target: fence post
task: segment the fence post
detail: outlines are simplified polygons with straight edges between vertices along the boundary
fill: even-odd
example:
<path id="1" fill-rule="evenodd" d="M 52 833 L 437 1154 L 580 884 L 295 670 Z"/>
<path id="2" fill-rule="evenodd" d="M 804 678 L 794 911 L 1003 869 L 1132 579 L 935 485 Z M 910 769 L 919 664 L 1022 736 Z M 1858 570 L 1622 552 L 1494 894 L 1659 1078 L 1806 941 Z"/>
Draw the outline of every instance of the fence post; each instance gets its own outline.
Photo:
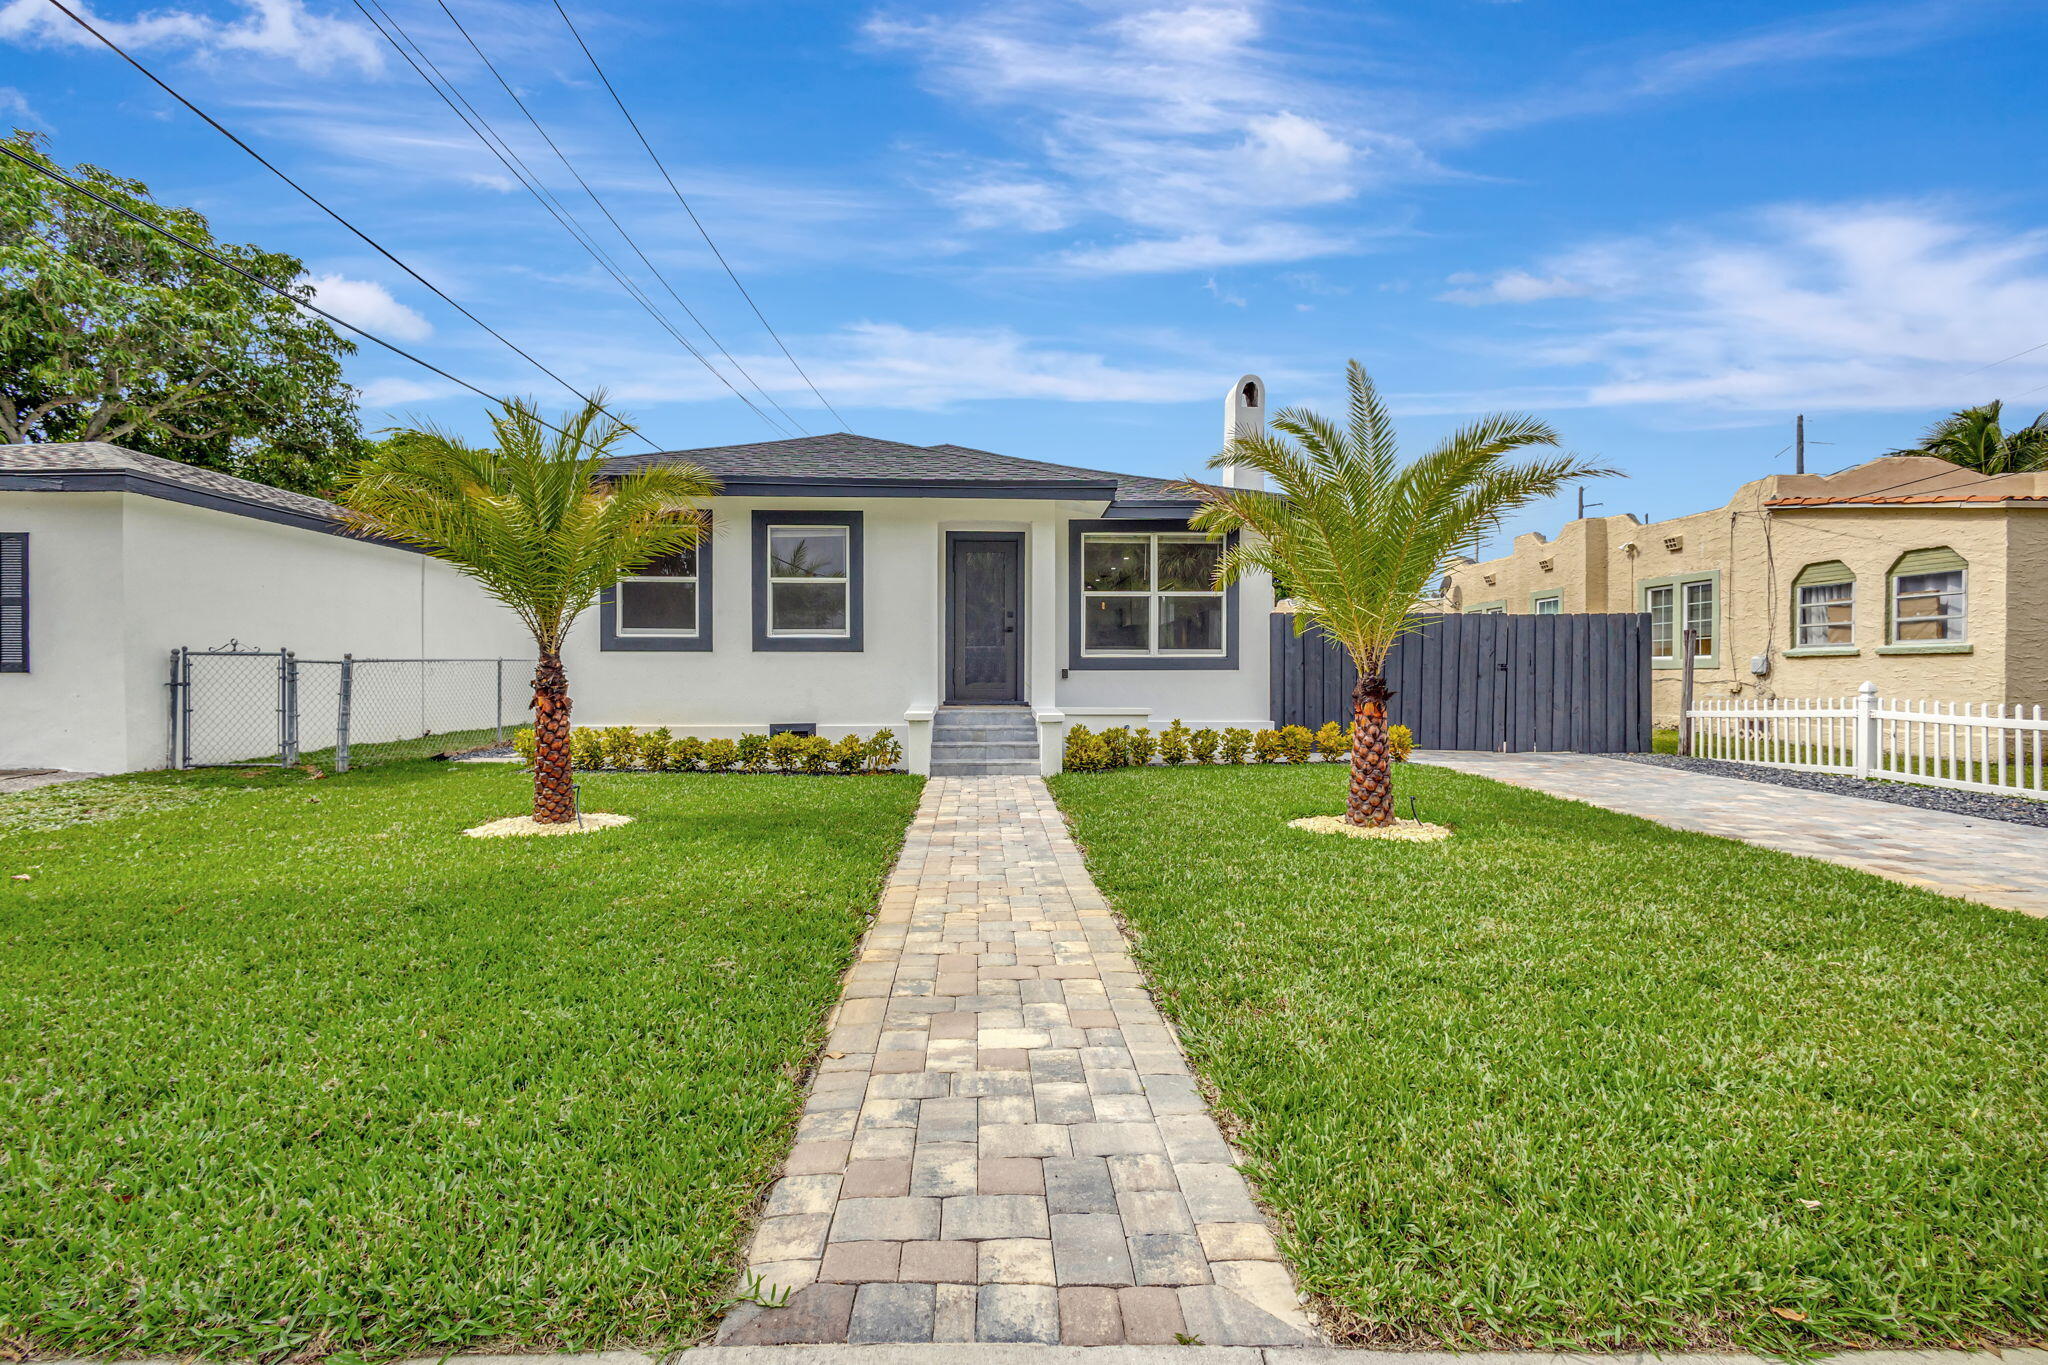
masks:
<path id="1" fill-rule="evenodd" d="M 189 647 L 182 647 L 179 651 L 181 680 L 179 689 L 181 714 L 179 768 L 189 770 L 192 765 L 192 667 Z"/>
<path id="2" fill-rule="evenodd" d="M 167 686 L 168 713 L 167 718 L 167 768 L 174 769 L 180 767 L 178 745 L 180 705 L 179 685 L 180 681 L 179 650 L 174 648 L 170 653 L 169 680 Z"/>
<path id="3" fill-rule="evenodd" d="M 1854 702 L 1853 745 L 1853 763 L 1854 777 L 1866 779 L 1871 778 L 1882 760 L 1879 751 L 1881 740 L 1880 723 L 1876 714 L 1878 698 L 1875 681 L 1865 681 L 1860 687 Z"/>
<path id="4" fill-rule="evenodd" d="M 289 767 L 297 764 L 299 752 L 298 664 L 293 651 L 285 650 L 282 654 L 284 693 L 284 734 L 280 752 L 281 766 Z"/>
<path id="5" fill-rule="evenodd" d="M 496 672 L 496 696 L 495 729 L 494 739 L 497 744 L 502 745 L 504 740 L 503 709 L 504 705 L 503 686 L 503 669 L 504 659 L 501 657 L 495 660 Z"/>
<path id="6" fill-rule="evenodd" d="M 1694 682 L 1697 636 L 1696 629 L 1688 628 L 1682 632 L 1681 689 L 1681 708 L 1678 738 L 1678 755 L 1691 756 L 1693 748 L 1693 729 L 1692 712 L 1694 700 Z"/>
<path id="7" fill-rule="evenodd" d="M 352 654 L 345 653 L 341 658 L 337 713 L 336 773 L 347 772 L 349 764 L 349 737 L 352 697 L 352 681 L 353 663 Z"/>

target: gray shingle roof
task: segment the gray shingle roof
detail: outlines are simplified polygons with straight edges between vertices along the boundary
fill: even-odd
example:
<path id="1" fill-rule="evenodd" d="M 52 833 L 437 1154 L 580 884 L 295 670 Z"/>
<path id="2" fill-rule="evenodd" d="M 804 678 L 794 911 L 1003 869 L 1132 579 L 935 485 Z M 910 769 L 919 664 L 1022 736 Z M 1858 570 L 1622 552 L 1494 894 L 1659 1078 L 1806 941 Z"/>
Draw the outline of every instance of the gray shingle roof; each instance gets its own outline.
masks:
<path id="1" fill-rule="evenodd" d="M 338 524 L 344 510 L 326 500 L 139 452 L 103 441 L 28 445 L 0 445 L 0 476 L 114 475 L 138 479 L 202 495 Z M 19 479 L 6 480 L 19 486 Z"/>
<path id="2" fill-rule="evenodd" d="M 622 473 L 652 464 L 681 461 L 696 464 L 721 480 L 734 493 L 762 484 L 862 484 L 1001 485 L 1021 490 L 1044 484 L 1048 496 L 1110 496 L 1119 502 L 1182 504 L 1190 500 L 1167 480 L 1019 458 L 952 444 L 922 447 L 845 433 L 621 457 L 608 462 L 607 473 Z"/>

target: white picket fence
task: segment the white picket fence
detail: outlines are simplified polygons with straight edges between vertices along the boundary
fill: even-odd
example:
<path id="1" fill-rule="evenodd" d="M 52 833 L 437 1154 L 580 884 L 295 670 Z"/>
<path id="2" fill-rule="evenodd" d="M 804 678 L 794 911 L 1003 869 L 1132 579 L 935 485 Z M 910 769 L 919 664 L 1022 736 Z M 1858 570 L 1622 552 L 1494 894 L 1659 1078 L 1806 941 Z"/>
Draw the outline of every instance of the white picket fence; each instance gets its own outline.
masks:
<path id="1" fill-rule="evenodd" d="M 1854 697 L 1810 699 L 1697 699 L 1689 712 L 1692 756 L 1774 767 L 2048 799 L 2048 717 L 2039 705 L 2031 707 L 1880 698 L 1874 683 L 1866 682 Z"/>

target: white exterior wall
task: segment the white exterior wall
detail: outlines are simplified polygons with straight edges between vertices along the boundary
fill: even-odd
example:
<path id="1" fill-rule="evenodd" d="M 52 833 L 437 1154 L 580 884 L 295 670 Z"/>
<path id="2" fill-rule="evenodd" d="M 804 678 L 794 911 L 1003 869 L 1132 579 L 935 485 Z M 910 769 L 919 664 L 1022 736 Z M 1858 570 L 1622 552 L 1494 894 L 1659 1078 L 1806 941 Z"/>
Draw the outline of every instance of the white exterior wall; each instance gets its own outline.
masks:
<path id="1" fill-rule="evenodd" d="M 1100 519 L 1102 506 L 1005 499 L 796 499 L 716 498 L 711 567 L 711 651 L 603 651 L 594 609 L 572 631 L 566 657 L 577 725 L 658 725 L 705 737 L 733 737 L 778 723 L 811 723 L 830 736 L 889 727 L 905 738 L 915 767 L 922 722 L 944 699 L 944 557 L 947 531 L 1015 531 L 1024 535 L 1024 701 L 1041 716 L 1041 738 L 1056 765 L 1063 723 L 1163 725 L 1177 716 L 1192 726 L 1267 725 L 1269 583 L 1263 577 L 1238 588 L 1239 666 L 1234 670 L 1075 670 L 1062 680 L 1068 658 L 1068 521 Z M 757 511 L 858 511 L 863 514 L 864 648 L 858 652 L 755 652 L 751 644 L 755 566 L 750 562 L 753 513 Z"/>
<path id="2" fill-rule="evenodd" d="M 171 649 L 219 647 L 232 638 L 253 649 L 289 648 L 306 657 L 532 657 L 532 643 L 515 618 L 452 569 L 424 555 L 137 494 L 0 492 L 0 529 L 30 532 L 31 673 L 0 675 L 0 766 L 45 766 L 104 772 L 163 767 L 168 753 L 168 662 Z M 307 732 L 308 749 L 333 742 Z"/>

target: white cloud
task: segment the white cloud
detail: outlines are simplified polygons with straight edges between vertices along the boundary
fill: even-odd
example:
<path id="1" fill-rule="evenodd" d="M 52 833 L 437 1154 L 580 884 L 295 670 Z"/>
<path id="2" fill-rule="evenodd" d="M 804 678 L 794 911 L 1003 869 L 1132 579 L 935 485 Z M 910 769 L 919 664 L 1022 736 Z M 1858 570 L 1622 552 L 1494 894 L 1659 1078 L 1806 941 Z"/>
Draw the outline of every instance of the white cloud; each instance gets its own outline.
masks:
<path id="1" fill-rule="evenodd" d="M 1948 407 L 2021 392 L 2048 379 L 2048 351 L 1976 374 L 1979 367 L 2042 341 L 2048 310 L 2048 230 L 2004 231 L 1966 220 L 1944 206 L 1912 203 L 1864 203 L 1825 207 L 1799 204 L 1763 211 L 1714 235 L 1693 230 L 1601 242 L 1464 292 L 1463 302 L 1561 303 L 1570 313 L 1561 320 L 1540 307 L 1531 319 L 1545 330 L 1523 353 L 1542 363 L 1591 371 L 1579 400 L 1591 404 L 1665 404 L 1758 411 Z"/>
<path id="2" fill-rule="evenodd" d="M 396 300 L 384 286 L 373 281 L 354 280 L 335 274 L 307 275 L 303 281 L 314 289 L 314 301 L 322 308 L 350 322 L 390 339 L 415 342 L 425 340 L 433 335 L 433 326 L 424 316 Z"/>
<path id="3" fill-rule="evenodd" d="M 912 57 L 930 87 L 1001 117 L 1030 161 L 1025 172 L 1012 160 L 939 191 L 969 228 L 1019 227 L 1038 232 L 1093 222 L 1120 226 L 1131 238 L 1117 246 L 1073 248 L 1053 261 L 1085 272 L 1196 270 L 1223 265 L 1295 260 L 1349 250 L 1355 237 L 1303 224 L 1300 215 L 1349 203 L 1384 178 L 1428 169 L 1428 161 L 1412 142 L 1369 126 L 1355 115 L 1351 97 L 1289 63 L 1266 29 L 1264 0 L 1152 5 L 1123 0 L 1013 0 L 997 5 L 914 18 L 876 17 L 864 29 L 873 44 Z"/>
<path id="4" fill-rule="evenodd" d="M 1582 295 L 1591 291 L 1588 283 L 1559 274 L 1540 276 L 1514 268 L 1485 279 L 1470 273 L 1453 274 L 1446 281 L 1456 287 L 1439 296 L 1447 301 L 1476 304 L 1495 302 L 1522 303 Z"/>
<path id="5" fill-rule="evenodd" d="M 125 21 L 95 14 L 82 0 L 72 0 L 71 7 L 114 42 L 130 50 L 181 49 L 212 58 L 245 54 L 281 60 L 303 71 L 325 73 L 346 65 L 373 74 L 383 69 L 382 53 L 370 27 L 330 15 L 313 13 L 299 0 L 245 0 L 245 15 L 229 22 L 184 10 L 156 10 Z M 100 48 L 98 40 L 44 0 L 9 0 L 0 6 L 0 39 L 23 43 Z"/>
<path id="6" fill-rule="evenodd" d="M 1215 277 L 1211 276 L 1205 281 L 1204 289 L 1220 303 L 1240 308 L 1247 307 L 1247 300 L 1242 296 L 1229 291 L 1220 286 Z"/>
<path id="7" fill-rule="evenodd" d="M 371 410 L 393 410 L 412 404 L 460 395 L 468 392 L 446 384 L 431 384 L 400 377 L 382 377 L 368 380 L 361 387 L 361 406 Z"/>

